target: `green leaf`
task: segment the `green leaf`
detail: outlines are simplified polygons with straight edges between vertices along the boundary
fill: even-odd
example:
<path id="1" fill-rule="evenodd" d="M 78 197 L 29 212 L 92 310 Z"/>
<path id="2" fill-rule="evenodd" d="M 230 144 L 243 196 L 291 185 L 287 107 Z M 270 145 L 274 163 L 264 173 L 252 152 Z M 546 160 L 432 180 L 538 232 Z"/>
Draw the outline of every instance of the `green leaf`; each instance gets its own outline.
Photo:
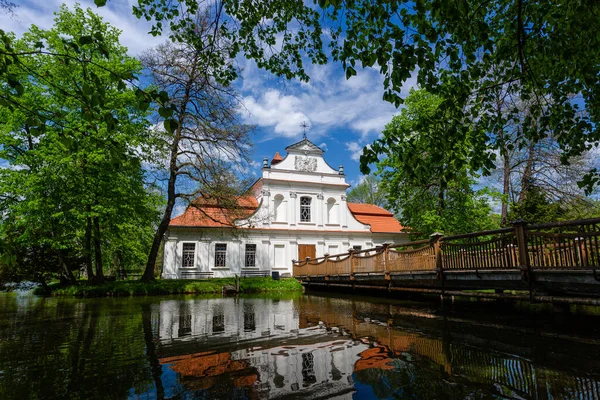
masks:
<path id="1" fill-rule="evenodd" d="M 178 126 L 178 125 L 177 121 L 171 118 L 172 119 L 166 119 L 163 124 L 165 129 L 168 133 L 172 134 L 177 130 Z"/>
<path id="2" fill-rule="evenodd" d="M 173 111 L 172 109 L 168 109 L 164 107 L 159 107 L 158 112 L 161 117 L 165 118 L 169 118 L 173 115 Z"/>
<path id="3" fill-rule="evenodd" d="M 106 5 L 106 1 L 108 0 L 94 0 L 95 5 L 98 7 L 102 7 Z"/>
<path id="4" fill-rule="evenodd" d="M 81 36 L 79 39 L 79 43 L 80 45 L 84 45 L 93 43 L 93 38 L 90 36 L 84 35 L 86 36 Z"/>

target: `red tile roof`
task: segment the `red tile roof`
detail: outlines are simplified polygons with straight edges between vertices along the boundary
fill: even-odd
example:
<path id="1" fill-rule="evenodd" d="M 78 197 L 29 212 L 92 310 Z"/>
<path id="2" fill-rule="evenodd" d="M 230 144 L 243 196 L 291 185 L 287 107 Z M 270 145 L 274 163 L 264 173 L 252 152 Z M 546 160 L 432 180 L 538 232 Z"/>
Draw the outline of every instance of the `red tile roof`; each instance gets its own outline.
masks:
<path id="1" fill-rule="evenodd" d="M 257 200 L 252 196 L 242 196 L 237 199 L 237 206 L 233 207 L 227 208 L 219 204 L 216 199 L 199 198 L 190 204 L 184 213 L 174 218 L 170 222 L 169 226 L 190 227 L 230 227 L 234 226 L 234 221 L 238 219 L 248 218 L 255 212 L 258 206 Z"/>
<path id="2" fill-rule="evenodd" d="M 404 228 L 402 226 L 395 218 L 392 213 L 380 207 L 371 204 L 351 203 L 347 203 L 350 210 L 354 217 L 360 222 L 371 226 L 371 231 L 375 233 L 397 233 L 402 232 Z"/>
<path id="3" fill-rule="evenodd" d="M 186 227 L 233 227 L 235 220 L 247 218 L 253 214 L 258 207 L 258 202 L 254 196 L 242 196 L 237 199 L 237 207 L 228 208 L 218 203 L 216 199 L 199 198 L 190 204 L 184 213 L 174 218 L 170 222 L 169 226 Z M 353 215 L 359 222 L 370 225 L 372 233 L 399 233 L 403 231 L 403 227 L 394 217 L 392 213 L 374 205 L 369 204 L 351 203 L 347 203 L 350 210 Z"/>

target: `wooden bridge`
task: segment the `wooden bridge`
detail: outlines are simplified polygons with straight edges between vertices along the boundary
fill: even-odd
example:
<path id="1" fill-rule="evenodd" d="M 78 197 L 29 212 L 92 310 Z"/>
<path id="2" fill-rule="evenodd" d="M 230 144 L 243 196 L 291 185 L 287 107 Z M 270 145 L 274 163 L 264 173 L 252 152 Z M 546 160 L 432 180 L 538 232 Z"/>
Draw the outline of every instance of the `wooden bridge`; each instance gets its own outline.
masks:
<path id="1" fill-rule="evenodd" d="M 302 260 L 293 262 L 293 273 L 305 286 L 319 289 L 334 288 L 371 289 L 439 294 L 449 296 L 466 296 L 484 298 L 524 300 L 560 303 L 600 305 L 600 218 L 545 224 L 528 224 L 523 221 L 515 221 L 512 227 L 500 229 L 445 237 L 441 234 L 432 234 L 430 239 L 398 244 L 388 244 L 375 248 Z"/>

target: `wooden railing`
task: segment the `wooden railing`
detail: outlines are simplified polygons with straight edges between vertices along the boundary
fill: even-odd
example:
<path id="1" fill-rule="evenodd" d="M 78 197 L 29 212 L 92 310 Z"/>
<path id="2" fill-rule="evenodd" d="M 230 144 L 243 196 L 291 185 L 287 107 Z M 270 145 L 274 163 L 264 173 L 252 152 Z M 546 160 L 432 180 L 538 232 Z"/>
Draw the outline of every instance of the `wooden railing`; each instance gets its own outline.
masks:
<path id="1" fill-rule="evenodd" d="M 529 225 L 523 221 L 514 221 L 513 227 L 445 237 L 441 234 L 435 233 L 429 239 L 397 244 L 385 244 L 379 247 L 357 251 L 350 250 L 346 253 L 293 261 L 293 274 L 298 277 L 346 275 L 373 273 L 395 273 L 425 271 L 436 271 L 442 275 L 444 271 L 485 270 L 502 270 L 519 269 L 526 279 L 532 269 L 574 269 L 595 270 L 600 269 L 600 218 L 585 220 Z"/>

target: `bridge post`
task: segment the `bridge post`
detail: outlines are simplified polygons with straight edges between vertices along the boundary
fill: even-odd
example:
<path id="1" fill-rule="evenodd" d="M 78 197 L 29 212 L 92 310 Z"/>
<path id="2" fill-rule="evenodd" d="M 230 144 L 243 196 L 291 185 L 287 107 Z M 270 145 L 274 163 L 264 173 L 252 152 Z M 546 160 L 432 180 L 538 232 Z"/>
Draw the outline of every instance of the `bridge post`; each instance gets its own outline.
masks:
<path id="1" fill-rule="evenodd" d="M 354 249 L 352 248 L 351 247 L 348 251 L 351 269 L 350 270 L 350 280 L 354 280 Z"/>
<path id="2" fill-rule="evenodd" d="M 532 284 L 531 268 L 529 259 L 527 242 L 526 235 L 526 226 L 527 222 L 521 219 L 512 222 L 514 229 L 515 236 L 517 241 L 517 246 L 519 266 L 521 272 L 521 276 L 523 281 L 529 284 L 530 300 L 533 299 Z"/>
<path id="3" fill-rule="evenodd" d="M 437 273 L 437 279 L 441 281 L 442 295 L 443 297 L 444 285 L 443 264 L 442 260 L 441 249 L 441 241 L 444 235 L 440 232 L 436 232 L 430 235 L 430 243 L 433 248 L 434 254 L 435 265 Z"/>
<path id="4" fill-rule="evenodd" d="M 389 257 L 389 253 L 388 248 L 389 250 L 390 243 L 386 242 L 382 244 L 383 250 L 383 263 L 385 278 L 386 280 L 390 280 L 389 269 L 388 270 Z"/>
<path id="5" fill-rule="evenodd" d="M 578 237 L 574 239 L 575 249 L 581 267 L 587 267 L 588 265 L 588 259 L 586 246 L 585 239 L 584 237 Z"/>

